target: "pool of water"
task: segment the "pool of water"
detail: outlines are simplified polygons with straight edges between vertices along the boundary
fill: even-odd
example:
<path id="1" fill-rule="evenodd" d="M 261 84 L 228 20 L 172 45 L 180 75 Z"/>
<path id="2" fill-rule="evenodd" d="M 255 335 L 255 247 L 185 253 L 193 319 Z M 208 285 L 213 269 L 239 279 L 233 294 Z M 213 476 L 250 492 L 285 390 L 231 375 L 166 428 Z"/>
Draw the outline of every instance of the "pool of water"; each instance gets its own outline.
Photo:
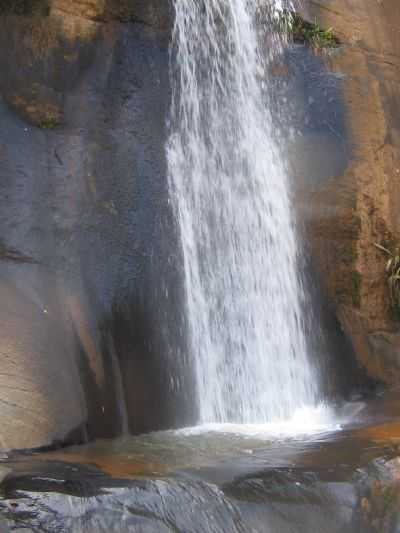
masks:
<path id="1" fill-rule="evenodd" d="M 291 421 L 260 425 L 212 425 L 124 437 L 111 441 L 104 440 L 47 453 L 26 454 L 4 458 L 2 467 L 10 470 L 1 487 L 0 508 L 5 528 L 39 532 L 69 531 L 84 532 L 110 531 L 159 532 L 318 532 L 397 531 L 398 485 L 400 478 L 399 452 L 400 438 L 400 418 L 396 416 L 398 402 L 396 393 L 367 404 L 353 403 L 334 409 L 322 405 L 316 410 L 300 409 Z"/>

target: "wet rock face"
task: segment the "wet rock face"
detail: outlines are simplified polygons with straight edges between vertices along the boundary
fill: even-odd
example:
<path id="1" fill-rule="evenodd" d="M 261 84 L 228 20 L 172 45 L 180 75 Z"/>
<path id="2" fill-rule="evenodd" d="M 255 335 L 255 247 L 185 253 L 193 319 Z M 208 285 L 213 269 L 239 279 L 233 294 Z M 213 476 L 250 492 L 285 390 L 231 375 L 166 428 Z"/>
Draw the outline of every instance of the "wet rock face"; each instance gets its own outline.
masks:
<path id="1" fill-rule="evenodd" d="M 150 26 L 153 30 L 162 30 L 167 31 L 170 27 L 172 22 L 171 15 L 171 5 L 169 0 L 154 0 L 150 1 L 146 0 L 52 0 L 51 4 L 53 13 L 63 13 L 97 21 L 106 21 L 115 20 L 137 22 Z"/>
<path id="2" fill-rule="evenodd" d="M 45 16 L 49 14 L 50 6 L 50 0 L 2 0 L 0 7 L 0 15 L 18 15 L 29 16 L 33 15 L 40 16 Z"/>
<path id="3" fill-rule="evenodd" d="M 97 533 L 121 531 L 151 533 L 178 531 L 187 531 L 191 533 L 201 533 L 205 531 L 241 533 L 245 531 L 264 531 L 267 523 L 270 531 L 307 533 L 321 531 L 331 533 L 360 531 L 352 521 L 351 497 L 353 496 L 351 487 L 340 487 L 345 495 L 336 490 L 314 485 L 308 491 L 303 487 L 292 492 L 292 500 L 286 504 L 283 500 L 269 501 L 270 492 L 256 478 L 252 487 L 250 481 L 243 491 L 242 500 L 228 497 L 219 488 L 204 482 L 162 480 L 137 482 L 131 487 L 108 487 L 97 496 L 72 497 L 60 494 L 28 493 L 26 498 L 17 502 L 18 508 L 15 512 L 3 507 L 3 512 L 8 517 L 16 517 L 15 521 L 10 520 L 8 524 L 23 527 L 32 525 L 39 533 L 56 530 Z M 368 529 L 363 529 L 368 533 L 375 533 Z M 350 501 L 342 502 L 347 497 Z"/>
<path id="4" fill-rule="evenodd" d="M 45 446 L 54 442 L 117 434 L 128 425 L 133 432 L 173 425 L 187 403 L 171 380 L 185 340 L 172 333 L 181 326 L 177 311 L 183 294 L 179 281 L 176 231 L 168 202 L 165 151 L 169 102 L 168 45 L 170 26 L 168 2 L 53 2 L 48 11 L 34 14 L 3 11 L 0 16 L 0 65 L 2 73 L 0 85 L 0 288 L 4 296 L 0 312 L 1 342 L 0 448 L 27 448 Z M 118 9 L 129 7 L 128 19 Z"/>
<path id="5" fill-rule="evenodd" d="M 293 189 L 293 205 L 298 223 L 297 231 L 302 244 L 305 259 L 303 266 L 308 294 L 312 303 L 313 315 L 324 333 L 323 337 L 316 334 L 315 322 L 310 320 L 310 352 L 316 355 L 312 365 L 318 366 L 323 359 L 325 367 L 320 377 L 323 389 L 332 396 L 351 393 L 356 389 L 368 391 L 371 387 L 371 380 L 366 380 L 365 371 L 359 368 L 350 343 L 340 327 L 331 298 L 322 291 L 317 269 L 313 263 L 315 257 L 310 245 L 310 227 L 315 232 L 324 223 L 332 232 L 336 231 L 341 245 L 351 257 L 353 233 L 352 219 L 341 225 L 328 224 L 333 215 L 326 202 L 322 202 L 317 194 L 338 176 L 345 172 L 351 160 L 351 146 L 346 124 L 347 112 L 343 96 L 345 77 L 343 73 L 332 71 L 326 61 L 326 53 L 307 45 L 290 42 L 283 55 L 275 60 L 271 67 L 269 81 L 274 100 L 279 103 L 276 108 L 272 107 L 274 118 L 280 127 Z M 338 254 L 332 241 L 322 241 L 320 245 L 327 244 L 322 254 L 326 258 Z M 341 273 L 334 271 L 338 278 Z"/>
<path id="6" fill-rule="evenodd" d="M 53 129 L 64 121 L 63 97 L 66 90 L 71 90 L 80 79 L 82 74 L 93 61 L 97 49 L 96 40 L 105 28 L 103 23 L 121 21 L 142 26 L 151 34 L 162 40 L 168 40 L 172 23 L 170 4 L 166 0 L 162 2 L 143 2 L 131 0 L 77 0 L 73 1 L 53 0 L 26 0 L 25 2 L 5 4 L 0 11 L 3 16 L 4 28 L 0 37 L 1 45 L 6 52 L 0 58 L 3 75 L 0 84 L 6 102 L 24 119 L 36 126 Z"/>
<path id="7" fill-rule="evenodd" d="M 68 15 L 99 22 L 110 21 L 139 22 L 148 25 L 153 31 L 158 30 L 168 31 L 172 22 L 172 9 L 170 0 L 55 0 L 2 0 L 0 7 L 0 15 L 45 16 L 51 14 Z"/>
<path id="8" fill-rule="evenodd" d="M 335 305 L 343 328 L 351 339 L 360 363 L 372 377 L 391 383 L 398 383 L 400 379 L 400 345 L 398 313 L 391 306 L 385 267 L 389 256 L 374 246 L 376 242 L 394 252 L 400 240 L 400 156 L 399 143 L 400 125 L 397 111 L 400 104 L 399 74 L 400 58 L 400 46 L 397 31 L 400 21 L 400 5 L 394 0 L 379 2 L 368 0 L 326 0 L 318 3 L 309 2 L 309 17 L 317 16 L 323 27 L 333 27 L 342 44 L 339 50 L 325 55 L 325 62 L 331 71 L 344 77 L 343 92 L 346 109 L 346 119 L 351 157 L 346 170 L 309 191 L 309 202 L 318 208 L 318 214 L 308 221 L 308 232 L 312 245 L 315 262 L 326 290 Z"/>

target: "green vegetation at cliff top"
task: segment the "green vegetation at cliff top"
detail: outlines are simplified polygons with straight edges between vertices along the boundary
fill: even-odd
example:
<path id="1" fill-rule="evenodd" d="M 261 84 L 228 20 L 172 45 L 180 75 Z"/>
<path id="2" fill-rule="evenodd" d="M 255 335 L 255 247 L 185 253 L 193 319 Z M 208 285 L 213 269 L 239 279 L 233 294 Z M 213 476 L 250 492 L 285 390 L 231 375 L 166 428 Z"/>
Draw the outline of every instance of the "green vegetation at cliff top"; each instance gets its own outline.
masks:
<path id="1" fill-rule="evenodd" d="M 313 22 L 306 21 L 296 13 L 285 11 L 280 15 L 278 23 L 278 29 L 287 33 L 292 37 L 293 41 L 307 45 L 316 50 L 319 50 L 335 48 L 339 46 L 339 41 L 335 35 L 332 28 L 324 29 L 320 27 L 316 20 Z"/>

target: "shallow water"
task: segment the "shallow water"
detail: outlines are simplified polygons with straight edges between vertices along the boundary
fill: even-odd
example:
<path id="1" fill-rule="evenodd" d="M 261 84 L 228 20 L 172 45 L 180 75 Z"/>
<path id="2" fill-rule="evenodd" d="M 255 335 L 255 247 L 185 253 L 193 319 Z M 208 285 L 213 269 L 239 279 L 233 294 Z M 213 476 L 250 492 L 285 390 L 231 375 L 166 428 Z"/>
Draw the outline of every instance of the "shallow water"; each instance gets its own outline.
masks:
<path id="1" fill-rule="evenodd" d="M 363 407 L 363 403 L 354 403 L 336 411 L 328 406 L 322 404 L 316 408 L 306 408 L 298 409 L 291 420 L 273 422 L 266 424 L 209 424 L 168 431 L 155 432 L 138 436 L 126 436 L 112 441 L 106 440 L 99 440 L 90 445 L 73 447 L 63 451 L 40 455 L 44 459 L 58 459 L 70 462 L 93 463 L 113 475 L 117 472 L 119 476 L 128 477 L 139 475 L 157 475 L 175 472 L 186 469 L 218 468 L 219 465 L 232 462 L 232 472 L 239 464 L 241 469 L 247 466 L 251 469 L 258 461 L 258 453 L 266 460 L 265 454 L 284 447 L 291 451 L 292 446 L 303 446 L 322 439 L 330 439 L 351 421 L 353 415 Z"/>
<path id="2" fill-rule="evenodd" d="M 266 532 L 322 532 L 395 531 L 400 466 L 396 458 L 400 443 L 400 418 L 396 416 L 397 396 L 386 400 L 382 398 L 368 404 L 348 404 L 334 411 L 323 409 L 314 415 L 322 421 L 319 426 L 314 422 L 313 430 L 301 431 L 299 422 L 292 433 L 280 426 L 213 426 L 161 432 L 109 441 L 105 440 L 53 452 L 11 457 L 3 463 L 13 471 L 3 484 L 0 508 L 10 527 L 29 527 L 33 531 L 76 531 L 95 532 L 99 531 Z M 379 499 L 386 498 L 388 489 L 395 504 L 382 506 Z"/>

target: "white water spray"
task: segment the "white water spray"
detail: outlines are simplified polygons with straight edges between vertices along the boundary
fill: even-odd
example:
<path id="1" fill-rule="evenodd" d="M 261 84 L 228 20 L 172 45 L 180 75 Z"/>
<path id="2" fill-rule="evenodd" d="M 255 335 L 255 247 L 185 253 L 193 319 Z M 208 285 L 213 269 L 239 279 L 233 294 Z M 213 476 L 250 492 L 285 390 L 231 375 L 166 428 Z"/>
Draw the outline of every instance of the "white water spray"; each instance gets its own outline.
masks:
<path id="1" fill-rule="evenodd" d="M 302 405 L 316 405 L 318 398 L 318 384 L 309 362 L 302 318 L 302 289 L 298 274 L 298 251 L 288 190 L 288 177 L 275 135 L 268 94 L 268 65 L 279 46 L 279 38 L 273 36 L 272 23 L 263 34 L 257 26 L 261 0 L 175 0 L 176 19 L 172 50 L 173 99 L 168 157 L 170 186 L 181 233 L 187 300 L 187 311 L 192 354 L 196 375 L 200 422 L 265 423 L 272 420 L 288 418 Z M 261 42 L 269 41 L 270 51 L 266 58 L 261 52 Z M 279 0 L 270 0 L 270 10 L 279 9 Z"/>

